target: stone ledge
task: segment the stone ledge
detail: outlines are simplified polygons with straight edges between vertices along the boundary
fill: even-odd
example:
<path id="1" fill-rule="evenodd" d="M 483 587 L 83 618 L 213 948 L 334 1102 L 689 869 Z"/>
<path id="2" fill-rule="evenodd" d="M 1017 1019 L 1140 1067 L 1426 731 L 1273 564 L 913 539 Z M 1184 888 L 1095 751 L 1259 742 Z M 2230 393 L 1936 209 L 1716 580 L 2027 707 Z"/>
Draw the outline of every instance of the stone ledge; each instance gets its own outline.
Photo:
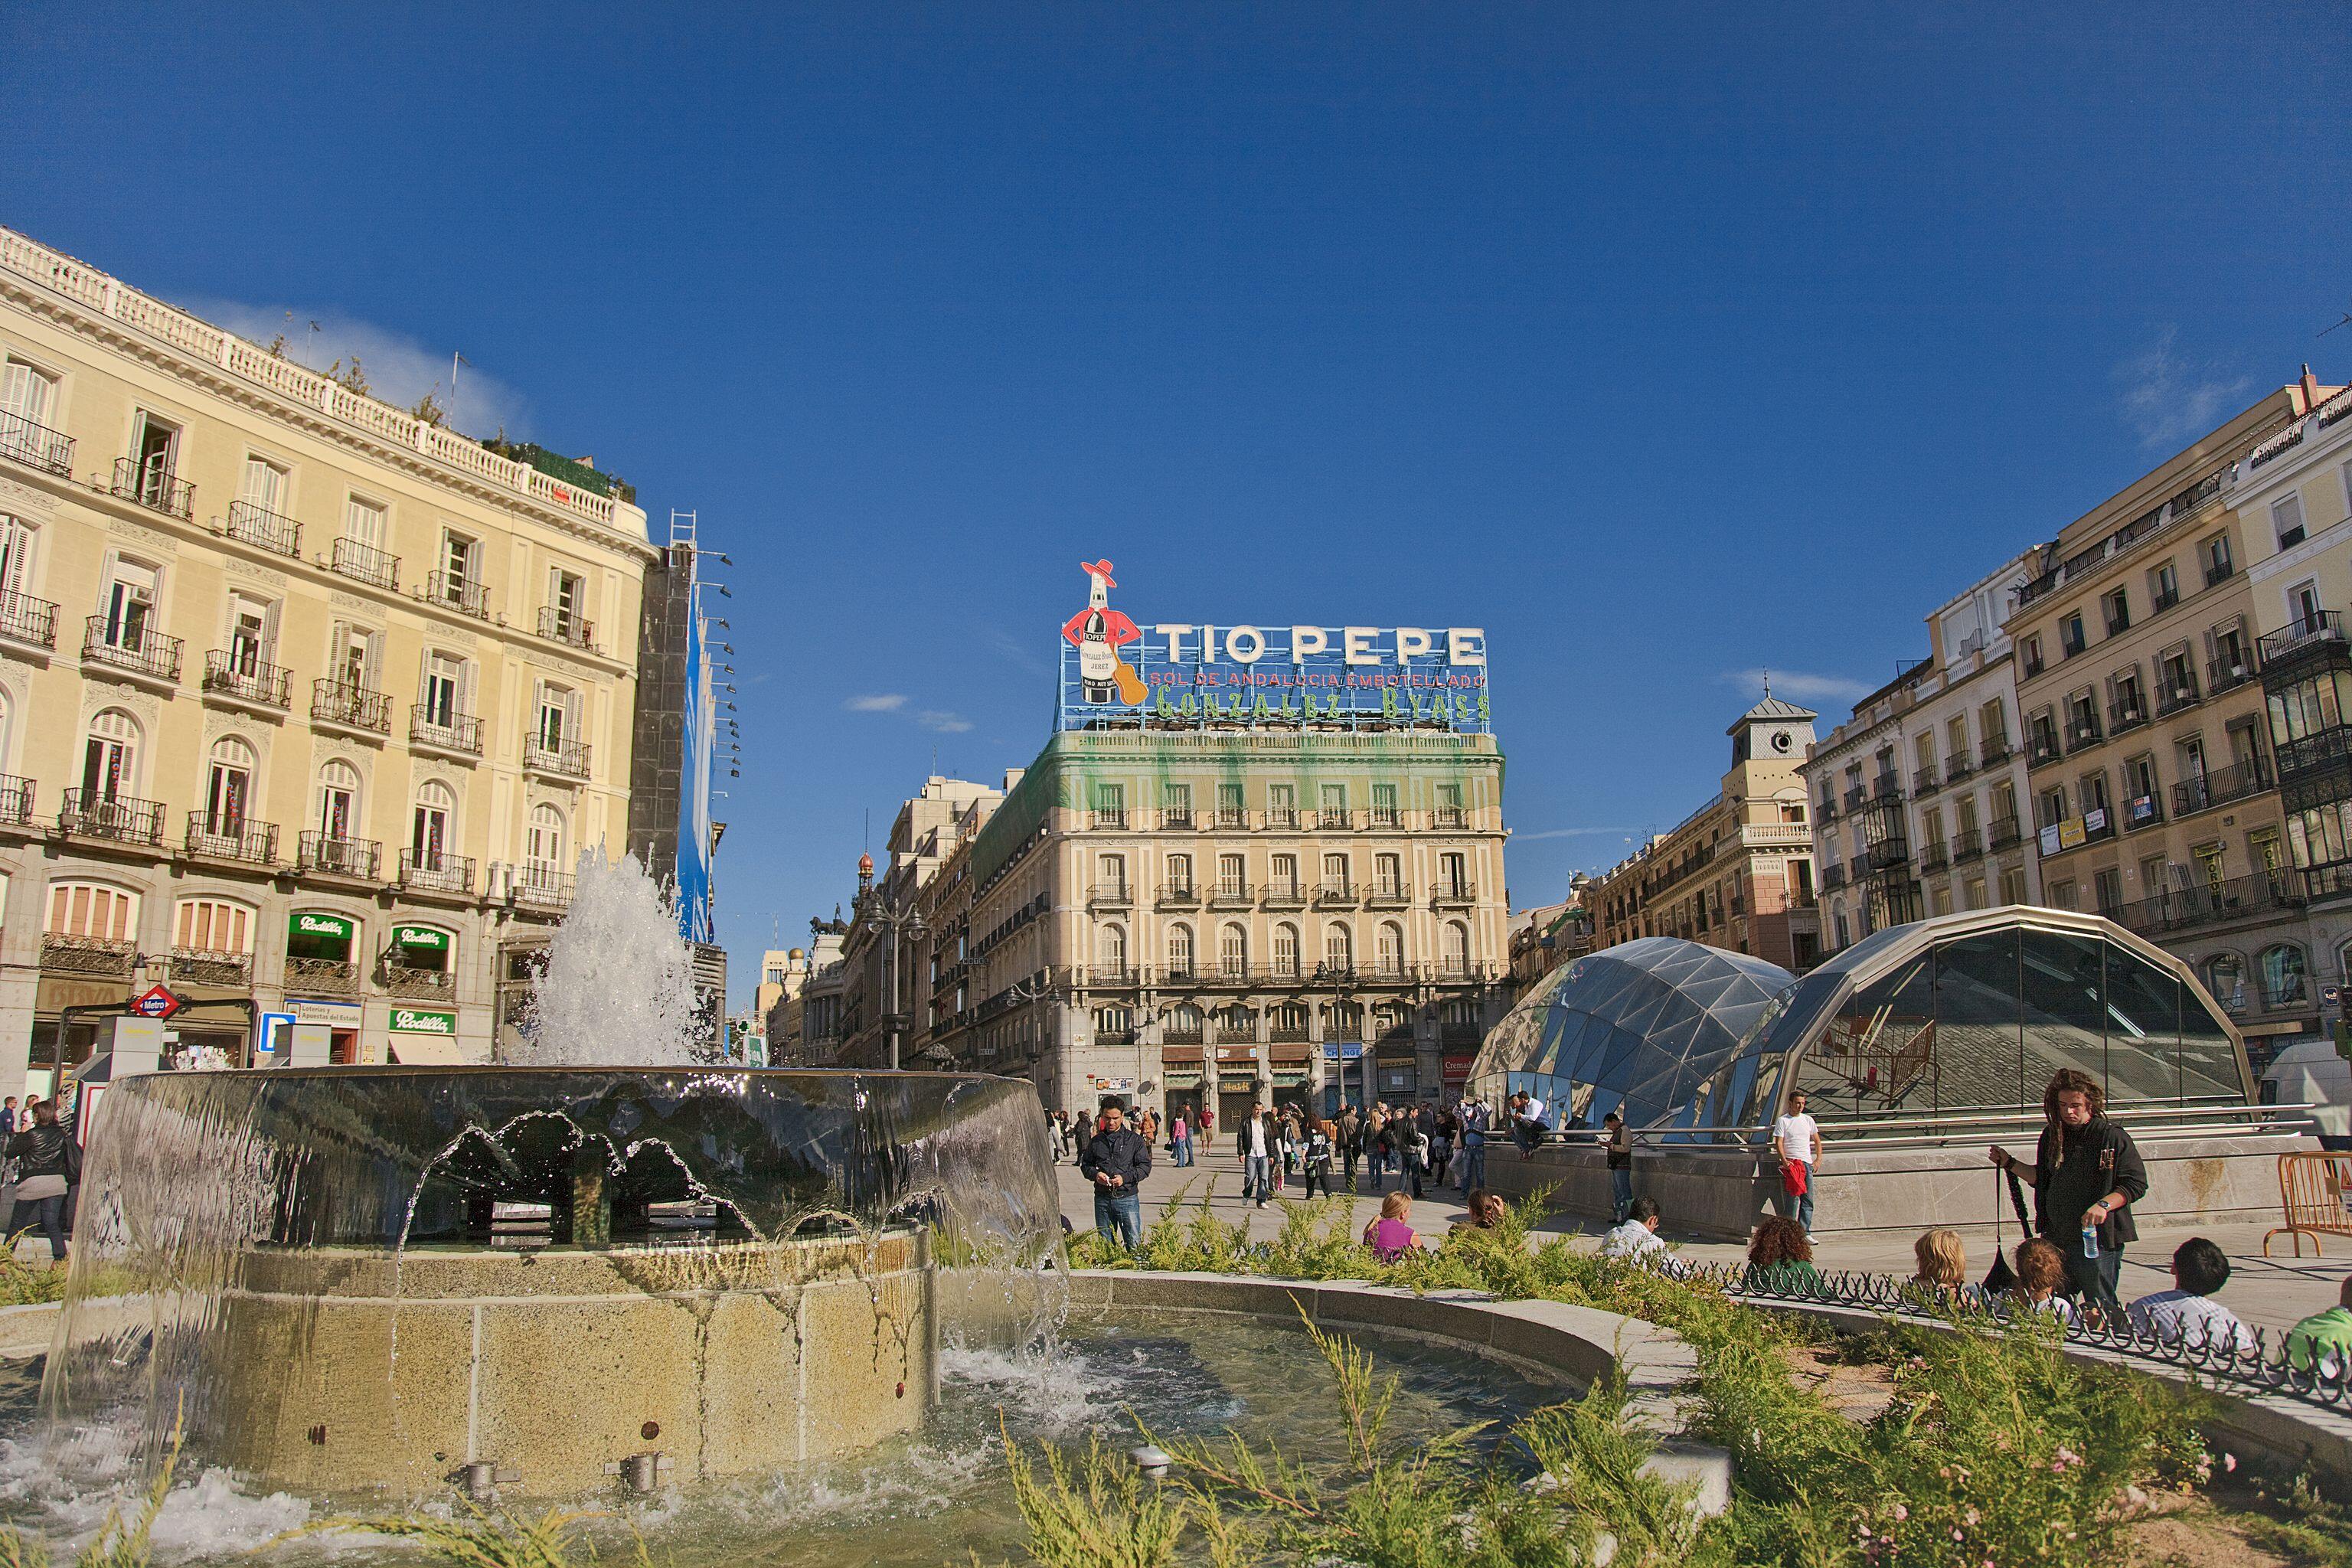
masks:
<path id="1" fill-rule="evenodd" d="M 46 1302 L 0 1308 L 0 1360 L 25 1360 L 47 1353 L 50 1348 L 62 1302 Z"/>

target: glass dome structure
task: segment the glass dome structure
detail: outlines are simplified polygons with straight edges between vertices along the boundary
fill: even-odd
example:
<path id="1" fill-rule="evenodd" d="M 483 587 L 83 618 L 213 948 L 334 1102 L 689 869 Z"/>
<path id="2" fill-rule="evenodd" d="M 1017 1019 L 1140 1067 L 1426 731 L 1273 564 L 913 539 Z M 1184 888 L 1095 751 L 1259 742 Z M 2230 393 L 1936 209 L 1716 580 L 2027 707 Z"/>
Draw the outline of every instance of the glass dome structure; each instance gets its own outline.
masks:
<path id="1" fill-rule="evenodd" d="M 1696 1108 L 1712 1102 L 1715 1081 L 1773 1003 L 1796 979 L 1788 971 L 1763 960 L 1671 937 L 1648 937 L 1581 956 L 1552 971 L 1489 1035 L 1471 1073 L 1471 1089 L 1494 1102 L 1525 1089 L 1544 1102 L 1552 1127 L 1590 1126 L 1614 1109 L 1634 1126 L 1688 1125 Z"/>
<path id="2" fill-rule="evenodd" d="M 2254 1093 L 2240 1036 L 2187 965 L 2106 919 L 2069 911 L 2015 906 L 1934 918 L 1874 932 L 1800 979 L 1764 962 L 1673 938 L 1648 938 L 1586 955 L 1555 970 L 1496 1028 L 1473 1069 L 1472 1086 L 1492 1099 L 1525 1089 L 1546 1100 L 1553 1127 L 1588 1126 L 1616 1108 L 1636 1127 L 1685 1129 L 1706 1141 L 1760 1139 L 1794 1089 L 1825 1128 L 1847 1122 L 1858 1132 L 2040 1111 L 2042 1087 L 2062 1066 L 2098 1077 L 2111 1105 L 2201 1108 L 2252 1104 Z"/>

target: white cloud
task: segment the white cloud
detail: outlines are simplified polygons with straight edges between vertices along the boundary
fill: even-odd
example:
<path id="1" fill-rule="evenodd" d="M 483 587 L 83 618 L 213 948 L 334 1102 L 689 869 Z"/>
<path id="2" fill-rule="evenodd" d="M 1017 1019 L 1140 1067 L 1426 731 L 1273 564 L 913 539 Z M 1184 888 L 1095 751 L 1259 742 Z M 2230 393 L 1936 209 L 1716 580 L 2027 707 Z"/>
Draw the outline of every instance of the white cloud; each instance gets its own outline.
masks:
<path id="1" fill-rule="evenodd" d="M 971 731 L 974 727 L 971 721 L 951 711 L 935 710 L 922 710 L 917 714 L 917 721 L 928 730 L 944 733 L 958 733 Z"/>
<path id="2" fill-rule="evenodd" d="M 1796 701 L 1854 701 L 1876 689 L 1874 684 L 1848 678 L 1802 671 L 1755 668 L 1726 672 L 1722 679 L 1746 690 L 1749 695 L 1760 698 L 1766 690 L 1768 679 L 1771 694 Z"/>
<path id="3" fill-rule="evenodd" d="M 1624 835 L 1631 830 L 1622 826 L 1596 826 L 1551 829 L 1531 832 L 1514 831 L 1509 837 L 1514 842 L 1558 839 L 1591 836 Z"/>
<path id="4" fill-rule="evenodd" d="M 890 712 L 902 709 L 908 700 L 904 694 L 889 693 L 852 696 L 844 704 L 845 710 L 855 712 Z"/>
<path id="5" fill-rule="evenodd" d="M 2117 364 L 2112 374 L 2124 416 L 2147 448 L 2179 447 L 2213 429 L 2233 412 L 2252 386 L 2250 377 L 2227 377 L 2214 365 L 2187 363 L 2175 351 L 2178 328 L 2169 324 L 2162 328 L 2151 348 Z"/>
<path id="6" fill-rule="evenodd" d="M 283 333 L 287 357 L 323 373 L 340 358 L 347 366 L 355 356 L 362 367 L 373 396 L 404 408 L 413 407 L 428 391 L 450 411 L 449 427 L 470 436 L 490 436 L 503 428 L 510 438 L 525 435 L 530 405 L 517 390 L 495 374 L 468 364 L 458 368 L 454 408 L 451 396 L 452 351 L 463 351 L 464 344 L 430 345 L 399 331 L 317 307 L 254 304 L 207 299 L 191 302 L 191 310 L 262 346 Z M 314 334 L 310 329 L 314 320 L 320 329 Z"/>

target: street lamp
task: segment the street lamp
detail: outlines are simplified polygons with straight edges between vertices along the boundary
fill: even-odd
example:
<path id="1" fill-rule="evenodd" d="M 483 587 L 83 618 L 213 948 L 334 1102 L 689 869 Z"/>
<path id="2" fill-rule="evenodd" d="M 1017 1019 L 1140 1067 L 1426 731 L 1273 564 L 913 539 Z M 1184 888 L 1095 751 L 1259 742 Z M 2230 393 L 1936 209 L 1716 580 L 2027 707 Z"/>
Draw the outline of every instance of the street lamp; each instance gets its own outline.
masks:
<path id="1" fill-rule="evenodd" d="M 889 1069 L 901 1070 L 901 1035 L 907 1017 L 902 1009 L 901 981 L 902 960 L 900 951 L 901 939 L 908 936 L 919 941 L 928 929 L 920 914 L 908 906 L 884 909 L 876 917 L 877 924 L 888 930 L 890 945 L 891 991 Z"/>
<path id="2" fill-rule="evenodd" d="M 1016 982 L 1007 987 L 1003 994 L 1013 1004 L 1033 1010 L 1036 1004 L 1049 999 L 1055 994 L 1049 974 L 1040 980 Z M 1044 1055 L 1041 1049 L 1032 1057 L 1030 1064 L 1034 1079 L 1035 1063 Z"/>

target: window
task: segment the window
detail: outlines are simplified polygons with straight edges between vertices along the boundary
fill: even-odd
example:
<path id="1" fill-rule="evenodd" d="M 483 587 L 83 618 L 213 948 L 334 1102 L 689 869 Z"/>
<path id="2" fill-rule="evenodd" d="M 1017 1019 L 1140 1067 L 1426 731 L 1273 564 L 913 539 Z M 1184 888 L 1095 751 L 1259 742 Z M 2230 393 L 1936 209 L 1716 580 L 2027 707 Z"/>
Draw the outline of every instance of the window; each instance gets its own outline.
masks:
<path id="1" fill-rule="evenodd" d="M 1228 923 L 1220 931 L 1219 968 L 1221 975 L 1236 978 L 1245 973 L 1247 965 L 1247 942 L 1244 929 L 1237 923 Z"/>
<path id="2" fill-rule="evenodd" d="M 0 594 L 5 596 L 0 603 L 6 623 L 13 628 L 20 624 L 22 611 L 16 602 L 17 596 L 29 592 L 34 581 L 32 568 L 37 530 L 21 519 L 0 513 Z"/>
<path id="3" fill-rule="evenodd" d="M 2040 674 L 2045 667 L 2042 643 L 2039 634 L 2025 637 L 2021 645 L 2020 656 L 2023 672 L 2028 678 Z"/>
<path id="4" fill-rule="evenodd" d="M 181 433 L 178 426 L 153 415 L 142 412 L 133 446 L 133 458 L 137 479 L 135 496 L 145 504 L 161 507 L 170 505 L 176 466 L 177 449 Z"/>
<path id="5" fill-rule="evenodd" d="M 2153 613 L 2159 613 L 2179 602 L 2179 594 L 2177 568 L 2172 561 L 2168 560 L 2155 567 L 2148 574 Z"/>
<path id="6" fill-rule="evenodd" d="M 1980 910 L 1986 907 L 1987 884 L 1982 878 L 1969 879 L 1965 886 L 1963 908 L 1969 910 Z"/>
<path id="7" fill-rule="evenodd" d="M 1165 885 L 1170 893 L 1189 894 L 1193 889 L 1192 859 L 1190 854 L 1174 854 L 1167 857 L 1165 863 Z"/>
<path id="8" fill-rule="evenodd" d="M 1109 854 L 1097 857 L 1097 880 L 1098 895 L 1120 899 L 1127 896 L 1126 858 L 1122 855 Z"/>
<path id="9" fill-rule="evenodd" d="M 1375 855 L 1374 868 L 1375 895 L 1395 899 L 1403 895 L 1401 856 L 1393 852 Z"/>
<path id="10" fill-rule="evenodd" d="M 1351 875 L 1349 857 L 1344 853 L 1325 854 L 1322 859 L 1322 882 L 1325 889 L 1336 896 L 1344 896 L 1350 884 Z"/>
<path id="11" fill-rule="evenodd" d="M 1345 973 L 1353 967 L 1352 936 L 1348 925 L 1334 922 L 1325 928 L 1324 963 L 1326 969 L 1335 973 Z"/>
<path id="12" fill-rule="evenodd" d="M 278 616 L 277 604 L 237 590 L 229 595 L 226 642 L 230 666 L 236 675 L 257 677 L 260 666 L 271 663 Z"/>
<path id="13" fill-rule="evenodd" d="M 381 634 L 370 629 L 346 624 L 337 624 L 331 647 L 331 671 L 333 679 L 349 693 L 379 690 L 378 677 Z"/>
<path id="14" fill-rule="evenodd" d="M 111 942 L 132 941 L 138 921 L 139 895 L 100 884 L 64 882 L 50 886 L 47 918 L 44 929 L 47 933 Z"/>
<path id="15" fill-rule="evenodd" d="M 2290 493 L 2272 505 L 2271 515 L 2279 550 L 2283 551 L 2302 543 L 2306 536 L 2300 494 Z"/>
<path id="16" fill-rule="evenodd" d="M 103 640 L 110 647 L 132 652 L 142 651 L 146 645 L 146 636 L 157 599 L 158 570 L 153 565 L 119 557 L 110 561 L 100 609 L 104 617 Z"/>
<path id="17" fill-rule="evenodd" d="M 1195 957 L 1193 931 L 1189 925 L 1179 923 L 1171 928 L 1168 935 L 1167 960 L 1170 978 L 1191 978 L 1194 971 Z"/>
<path id="18" fill-rule="evenodd" d="M 1326 784 L 1319 786 L 1318 818 L 1320 826 L 1327 827 L 1345 827 L 1348 824 L 1347 793 L 1345 784 Z"/>
<path id="19" fill-rule="evenodd" d="M 1124 976 L 1127 966 L 1127 939 L 1124 928 L 1117 924 L 1105 924 L 1097 932 L 1097 961 L 1100 975 L 1115 977 Z"/>
<path id="20" fill-rule="evenodd" d="M 564 641 L 583 642 L 586 637 L 585 603 L 585 583 L 583 577 L 559 567 L 550 567 L 548 582 L 548 616 L 552 635 Z"/>
<path id="21" fill-rule="evenodd" d="M 319 804 L 319 830 L 323 837 L 333 842 L 352 839 L 359 819 L 360 780 L 356 772 L 349 763 L 337 759 L 329 762 L 320 771 Z"/>
<path id="22" fill-rule="evenodd" d="M 542 681 L 538 684 L 535 732 L 537 747 L 545 752 L 562 754 L 568 744 L 575 744 L 579 742 L 581 693 L 551 682 Z"/>
<path id="23" fill-rule="evenodd" d="M 1199 1006 L 1191 1003 L 1181 1003 L 1169 1010 L 1164 1026 L 1163 1041 L 1168 1043 L 1200 1044 L 1203 1035 L 1203 1016 Z"/>
<path id="24" fill-rule="evenodd" d="M 413 814 L 410 848 L 415 868 L 436 872 L 445 868 L 444 858 L 452 838 L 455 798 L 448 786 L 437 781 L 428 781 L 419 789 Z"/>
<path id="25" fill-rule="evenodd" d="M 2203 978 L 2207 989 L 2226 1012 L 2238 1013 L 2244 1009 L 2243 961 L 2234 953 L 2222 952 L 2212 955 L 2205 963 Z"/>
<path id="26" fill-rule="evenodd" d="M 1245 826 L 1243 788 L 1239 784 L 1222 784 L 1217 786 L 1217 826 L 1223 827 Z"/>
<path id="27" fill-rule="evenodd" d="M 0 363 L 0 415 L 35 426 L 53 428 L 58 424 L 57 403 L 58 378 L 26 362 L 11 357 Z M 0 445 L 19 446 L 18 433 L 10 427 L 11 419 L 0 417 Z"/>
<path id="28" fill-rule="evenodd" d="M 2052 787 L 2037 794 L 2037 827 L 2047 828 L 2063 823 L 2067 817 L 2066 798 L 2063 787 Z"/>
<path id="29" fill-rule="evenodd" d="M 1443 933 L 1442 960 L 1444 973 L 1453 976 L 1465 975 L 1469 971 L 1469 932 L 1466 925 L 1458 921 L 1446 923 Z"/>
<path id="30" fill-rule="evenodd" d="M 2095 895 L 2097 911 L 2104 917 L 2113 919 L 2121 913 L 2123 901 L 2119 869 L 2106 867 L 2096 871 L 2094 877 Z"/>
<path id="31" fill-rule="evenodd" d="M 382 550 L 386 537 L 386 508 L 382 504 L 355 495 L 348 496 L 344 519 L 344 538 L 369 550 Z"/>
<path id="32" fill-rule="evenodd" d="M 1288 827 L 1297 826 L 1296 787 L 1288 784 L 1268 784 L 1267 789 L 1267 826 L 1271 827 Z"/>
<path id="33" fill-rule="evenodd" d="M 1399 825 L 1399 814 L 1397 786 L 1392 784 L 1375 784 L 1371 786 L 1371 818 L 1373 826 L 1393 827 Z"/>
<path id="34" fill-rule="evenodd" d="M 240 482 L 239 499 L 249 506 L 274 515 L 282 515 L 286 509 L 289 469 L 260 455 L 247 455 Z"/>
<path id="35" fill-rule="evenodd" d="M 2204 564 L 2206 584 L 2210 587 L 2228 579 L 2234 572 L 2233 557 L 2228 534 L 2215 534 L 2202 542 L 2200 552 Z"/>
<path id="36" fill-rule="evenodd" d="M 1460 827 L 1464 821 L 1462 786 L 1457 784 L 1441 784 L 1436 786 L 1436 825 L 1442 827 Z"/>
<path id="37" fill-rule="evenodd" d="M 2281 944 L 2263 950 L 2258 960 L 2263 1003 L 2266 1007 L 2300 1004 L 2305 1000 L 2306 980 L 2305 953 L 2298 946 Z"/>
<path id="38" fill-rule="evenodd" d="M 2126 590 L 2120 586 L 2103 597 L 2102 602 L 2107 635 L 2113 637 L 2127 629 L 2130 624 L 2128 603 Z"/>
<path id="39" fill-rule="evenodd" d="M 1300 934 L 1297 927 L 1287 922 L 1278 922 L 1275 928 L 1273 947 L 1274 967 L 1276 975 L 1286 978 L 1295 978 L 1300 973 Z"/>
<path id="40" fill-rule="evenodd" d="M 2057 882 L 2050 889 L 2050 907 L 2071 910 L 2077 908 L 2076 883 L 2069 879 Z"/>
<path id="41" fill-rule="evenodd" d="M 250 907 L 228 900 L 210 899 L 185 899 L 176 908 L 173 947 L 184 951 L 241 957 L 251 952 L 256 913 Z"/>
<path id="42" fill-rule="evenodd" d="M 1127 825 L 1124 787 L 1122 784 L 1097 782 L 1093 786 L 1093 826 L 1124 828 Z"/>
<path id="43" fill-rule="evenodd" d="M 2086 646 L 2086 635 L 2084 617 L 2080 612 L 2073 612 L 2064 617 L 2060 626 L 2060 637 L 2063 658 L 2071 658 L 2082 653 Z"/>
<path id="44" fill-rule="evenodd" d="M 241 834 L 252 794 L 256 758 L 252 747 L 239 737 L 224 735 L 212 748 L 208 767 L 206 795 L 206 831 L 213 834 L 233 836 Z"/>
<path id="45" fill-rule="evenodd" d="M 2000 874 L 2000 900 L 2004 906 L 2021 905 L 2028 902 L 2028 892 L 2025 873 L 2021 868 L 2005 868 Z"/>
<path id="46" fill-rule="evenodd" d="M 459 718 L 469 717 L 471 676 L 469 662 L 437 651 L 429 654 L 425 663 L 420 695 L 424 721 L 446 730 L 455 728 Z"/>
<path id="47" fill-rule="evenodd" d="M 1441 853 L 1439 875 L 1442 887 L 1449 896 L 1459 899 L 1468 895 L 1465 856 L 1458 852 Z"/>
<path id="48" fill-rule="evenodd" d="M 478 540 L 445 527 L 442 535 L 439 569 L 433 584 L 434 596 L 441 603 L 478 616 L 486 614 L 486 599 L 481 580 L 481 545 Z"/>
<path id="49" fill-rule="evenodd" d="M 1268 889 L 1269 895 L 1296 899 L 1300 893 L 1298 858 L 1291 854 L 1276 854 L 1271 858 L 1271 879 Z"/>
<path id="50" fill-rule="evenodd" d="M 1191 785 L 1182 784 L 1167 784 L 1162 786 L 1163 804 L 1162 808 L 1164 825 L 1172 827 L 1189 827 L 1192 825 L 1192 795 Z"/>
<path id="51" fill-rule="evenodd" d="M 86 742 L 81 788 L 86 802 L 137 795 L 137 770 L 142 732 L 136 721 L 122 710 L 108 709 L 94 716 Z"/>
<path id="52" fill-rule="evenodd" d="M 1241 896 L 1246 891 L 1246 880 L 1245 858 L 1238 854 L 1223 854 L 1219 857 L 1219 892 L 1229 897 Z"/>
<path id="53" fill-rule="evenodd" d="M 526 861 L 532 869 L 559 873 L 565 865 L 565 824 L 562 812 L 552 805 L 542 804 L 533 808 L 530 817 L 526 843 Z"/>
<path id="54" fill-rule="evenodd" d="M 1402 926 L 1394 922 L 1383 922 L 1379 929 L 1376 938 L 1376 962 L 1379 973 L 1392 977 L 1402 973 L 1404 960 L 1404 939 Z"/>

